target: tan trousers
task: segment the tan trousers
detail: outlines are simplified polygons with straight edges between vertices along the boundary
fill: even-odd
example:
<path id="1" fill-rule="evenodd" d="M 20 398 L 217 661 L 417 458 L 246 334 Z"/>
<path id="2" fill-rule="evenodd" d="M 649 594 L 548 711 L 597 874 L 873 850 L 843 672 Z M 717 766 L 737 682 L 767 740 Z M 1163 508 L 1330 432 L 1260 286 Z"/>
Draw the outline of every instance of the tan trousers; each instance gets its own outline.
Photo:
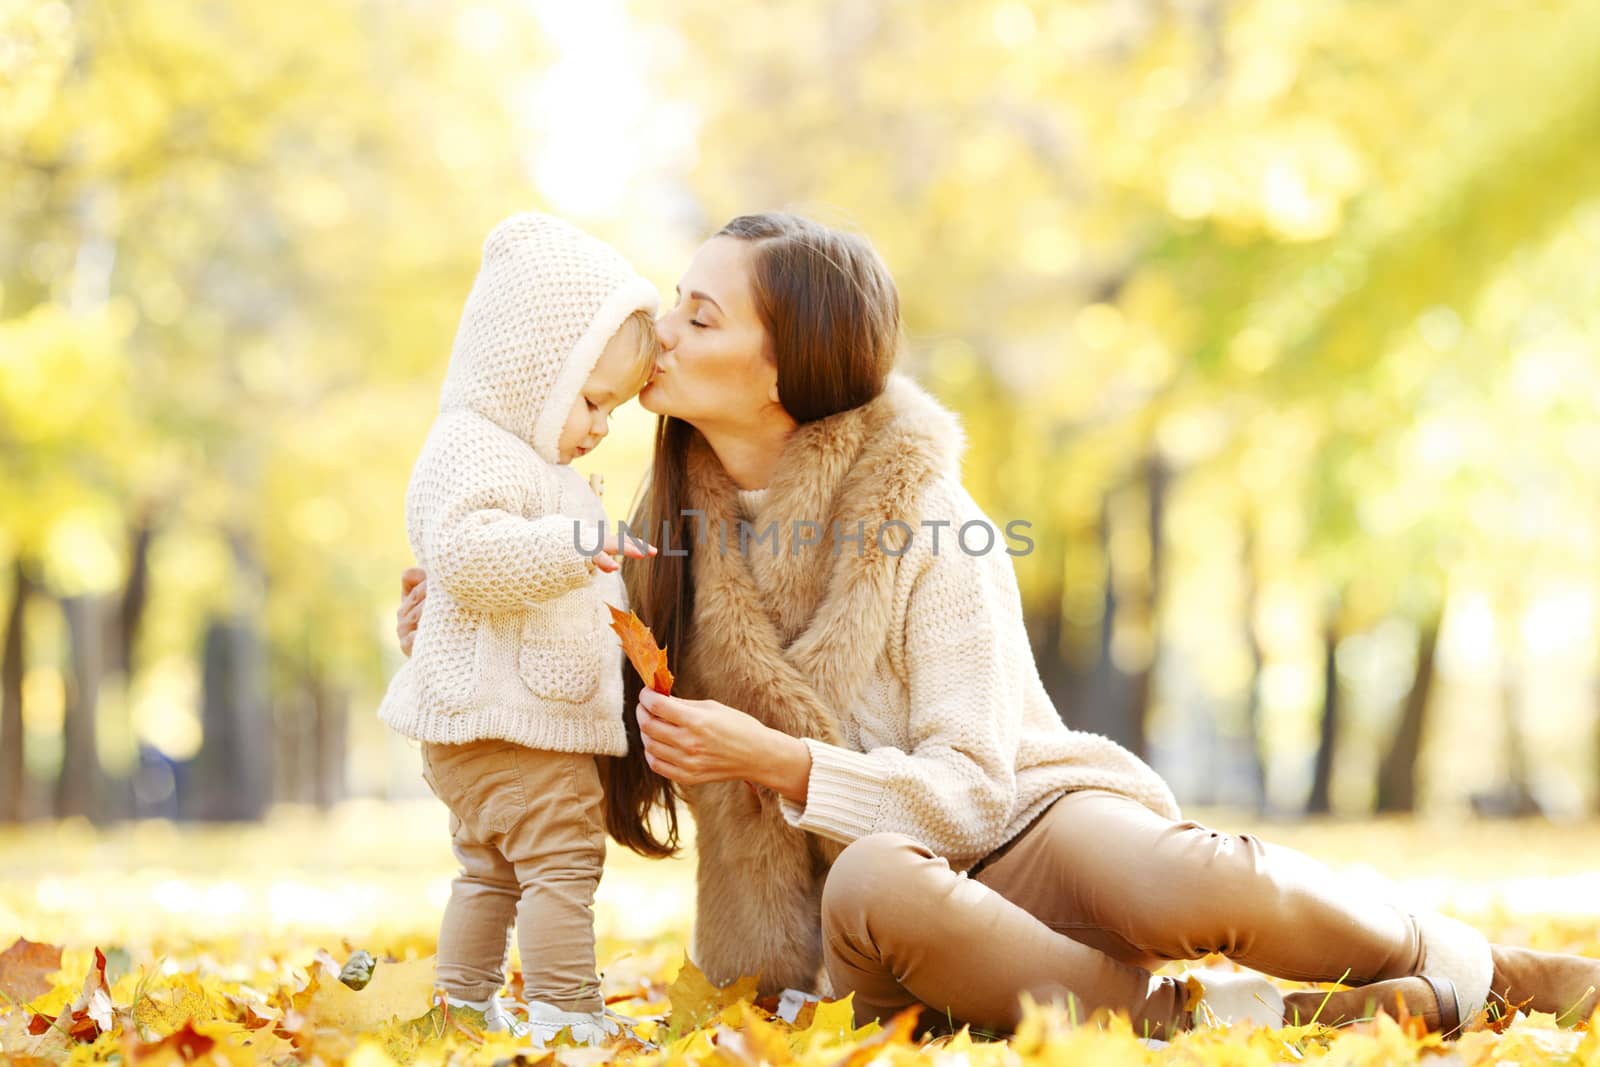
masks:
<path id="1" fill-rule="evenodd" d="M 461 745 L 423 744 L 424 779 L 449 809 L 453 851 L 460 865 L 440 928 L 437 962 L 438 983 L 452 996 L 476 1002 L 494 996 L 505 982 L 508 928 L 515 919 L 526 1000 L 540 1000 L 566 1011 L 599 1011 L 603 1006 L 596 969 L 592 906 L 605 858 L 601 786 L 594 756 L 536 750 L 501 740 L 484 740 Z"/>
<path id="2" fill-rule="evenodd" d="M 1215 952 L 1258 971 L 1288 979 L 1360 983 L 1415 974 L 1422 966 L 1423 943 L 1413 918 L 1386 903 L 1359 894 L 1327 868 L 1302 855 L 1246 835 L 1225 835 L 1193 822 L 1173 822 L 1110 792 L 1085 790 L 1064 795 L 1020 835 L 962 876 L 910 837 L 885 833 L 858 840 L 841 854 L 829 874 L 823 897 L 824 959 L 836 995 L 854 991 L 857 1019 L 879 1018 L 917 1004 L 931 1009 L 938 1018 L 993 1032 L 1009 1032 L 1020 1019 L 1019 994 L 1073 1003 L 1083 1017 L 1100 1007 L 1127 1011 L 1138 1032 L 1164 1037 L 1180 1026 L 1184 996 L 1172 978 L 1153 978 L 1151 970 L 1166 961 L 1193 959 Z"/>

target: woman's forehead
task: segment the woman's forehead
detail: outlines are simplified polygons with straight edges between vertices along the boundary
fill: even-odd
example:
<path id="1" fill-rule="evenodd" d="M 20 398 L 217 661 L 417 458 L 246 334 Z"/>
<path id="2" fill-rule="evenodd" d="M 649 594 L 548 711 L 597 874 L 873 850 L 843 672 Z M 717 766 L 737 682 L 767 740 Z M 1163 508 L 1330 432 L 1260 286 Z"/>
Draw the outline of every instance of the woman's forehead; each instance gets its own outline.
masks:
<path id="1" fill-rule="evenodd" d="M 713 237 L 699 247 L 679 284 L 679 294 L 686 299 L 696 290 L 708 296 L 726 311 L 733 312 L 734 306 L 749 307 L 751 297 L 749 269 L 751 248 L 747 242 L 728 237 Z"/>

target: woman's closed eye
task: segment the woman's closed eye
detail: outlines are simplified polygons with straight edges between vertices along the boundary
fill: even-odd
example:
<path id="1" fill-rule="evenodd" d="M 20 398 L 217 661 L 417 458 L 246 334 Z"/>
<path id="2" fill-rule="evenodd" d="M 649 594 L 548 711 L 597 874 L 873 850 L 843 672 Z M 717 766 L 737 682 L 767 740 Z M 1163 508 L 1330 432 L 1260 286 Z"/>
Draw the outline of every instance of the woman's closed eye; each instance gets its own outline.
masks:
<path id="1" fill-rule="evenodd" d="M 695 319 L 690 319 L 690 325 L 701 329 L 708 328 L 709 324 Z"/>

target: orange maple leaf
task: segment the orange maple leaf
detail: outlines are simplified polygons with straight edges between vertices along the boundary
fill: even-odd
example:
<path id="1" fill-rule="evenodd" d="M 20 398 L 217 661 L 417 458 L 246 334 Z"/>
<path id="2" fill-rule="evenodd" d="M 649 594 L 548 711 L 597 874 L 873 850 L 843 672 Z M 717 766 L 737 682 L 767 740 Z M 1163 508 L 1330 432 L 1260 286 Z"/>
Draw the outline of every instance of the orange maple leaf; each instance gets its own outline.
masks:
<path id="1" fill-rule="evenodd" d="M 177 1031 L 155 1042 L 137 1044 L 132 1050 L 132 1057 L 135 1061 L 153 1056 L 165 1051 L 173 1052 L 182 1062 L 192 1062 L 208 1055 L 216 1045 L 215 1039 L 195 1031 L 192 1020 L 188 1019 Z"/>
<path id="2" fill-rule="evenodd" d="M 612 629 L 618 634 L 624 651 L 647 686 L 665 695 L 671 695 L 673 675 L 668 666 L 666 652 L 657 643 L 650 631 L 633 611 L 623 612 L 608 603 L 612 618 Z"/>
<path id="3" fill-rule="evenodd" d="M 19 938 L 0 955 L 0 992 L 20 1004 L 24 1004 L 49 991 L 51 986 L 48 976 L 61 968 L 62 949 L 57 946 Z"/>

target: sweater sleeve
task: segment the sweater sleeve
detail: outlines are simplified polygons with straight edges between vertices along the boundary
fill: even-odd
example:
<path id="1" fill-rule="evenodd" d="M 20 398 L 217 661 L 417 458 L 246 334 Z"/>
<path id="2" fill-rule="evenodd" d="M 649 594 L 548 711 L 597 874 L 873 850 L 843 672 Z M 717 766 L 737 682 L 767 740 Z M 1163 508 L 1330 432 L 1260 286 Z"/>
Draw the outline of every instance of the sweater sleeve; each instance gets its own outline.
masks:
<path id="1" fill-rule="evenodd" d="M 551 599 L 584 586 L 595 569 L 592 560 L 574 546 L 574 518 L 559 514 L 524 518 L 521 505 L 530 488 L 527 463 L 504 444 L 482 434 L 467 435 L 458 427 L 426 451 L 408 494 L 419 554 L 431 580 L 469 608 L 490 613 L 520 610 L 535 602 Z"/>
<path id="2" fill-rule="evenodd" d="M 899 832 L 914 838 L 962 869 L 998 847 L 1013 812 L 1023 698 L 1014 654 L 1008 654 L 1007 642 L 1027 640 L 1021 625 L 1020 599 L 1007 555 L 970 556 L 945 542 L 938 553 L 929 555 L 911 590 L 905 617 L 905 667 L 910 709 L 908 750 L 886 746 L 860 752 L 808 739 L 812 762 L 805 808 L 784 800 L 784 815 L 796 827 L 845 843 L 874 832 Z"/>

